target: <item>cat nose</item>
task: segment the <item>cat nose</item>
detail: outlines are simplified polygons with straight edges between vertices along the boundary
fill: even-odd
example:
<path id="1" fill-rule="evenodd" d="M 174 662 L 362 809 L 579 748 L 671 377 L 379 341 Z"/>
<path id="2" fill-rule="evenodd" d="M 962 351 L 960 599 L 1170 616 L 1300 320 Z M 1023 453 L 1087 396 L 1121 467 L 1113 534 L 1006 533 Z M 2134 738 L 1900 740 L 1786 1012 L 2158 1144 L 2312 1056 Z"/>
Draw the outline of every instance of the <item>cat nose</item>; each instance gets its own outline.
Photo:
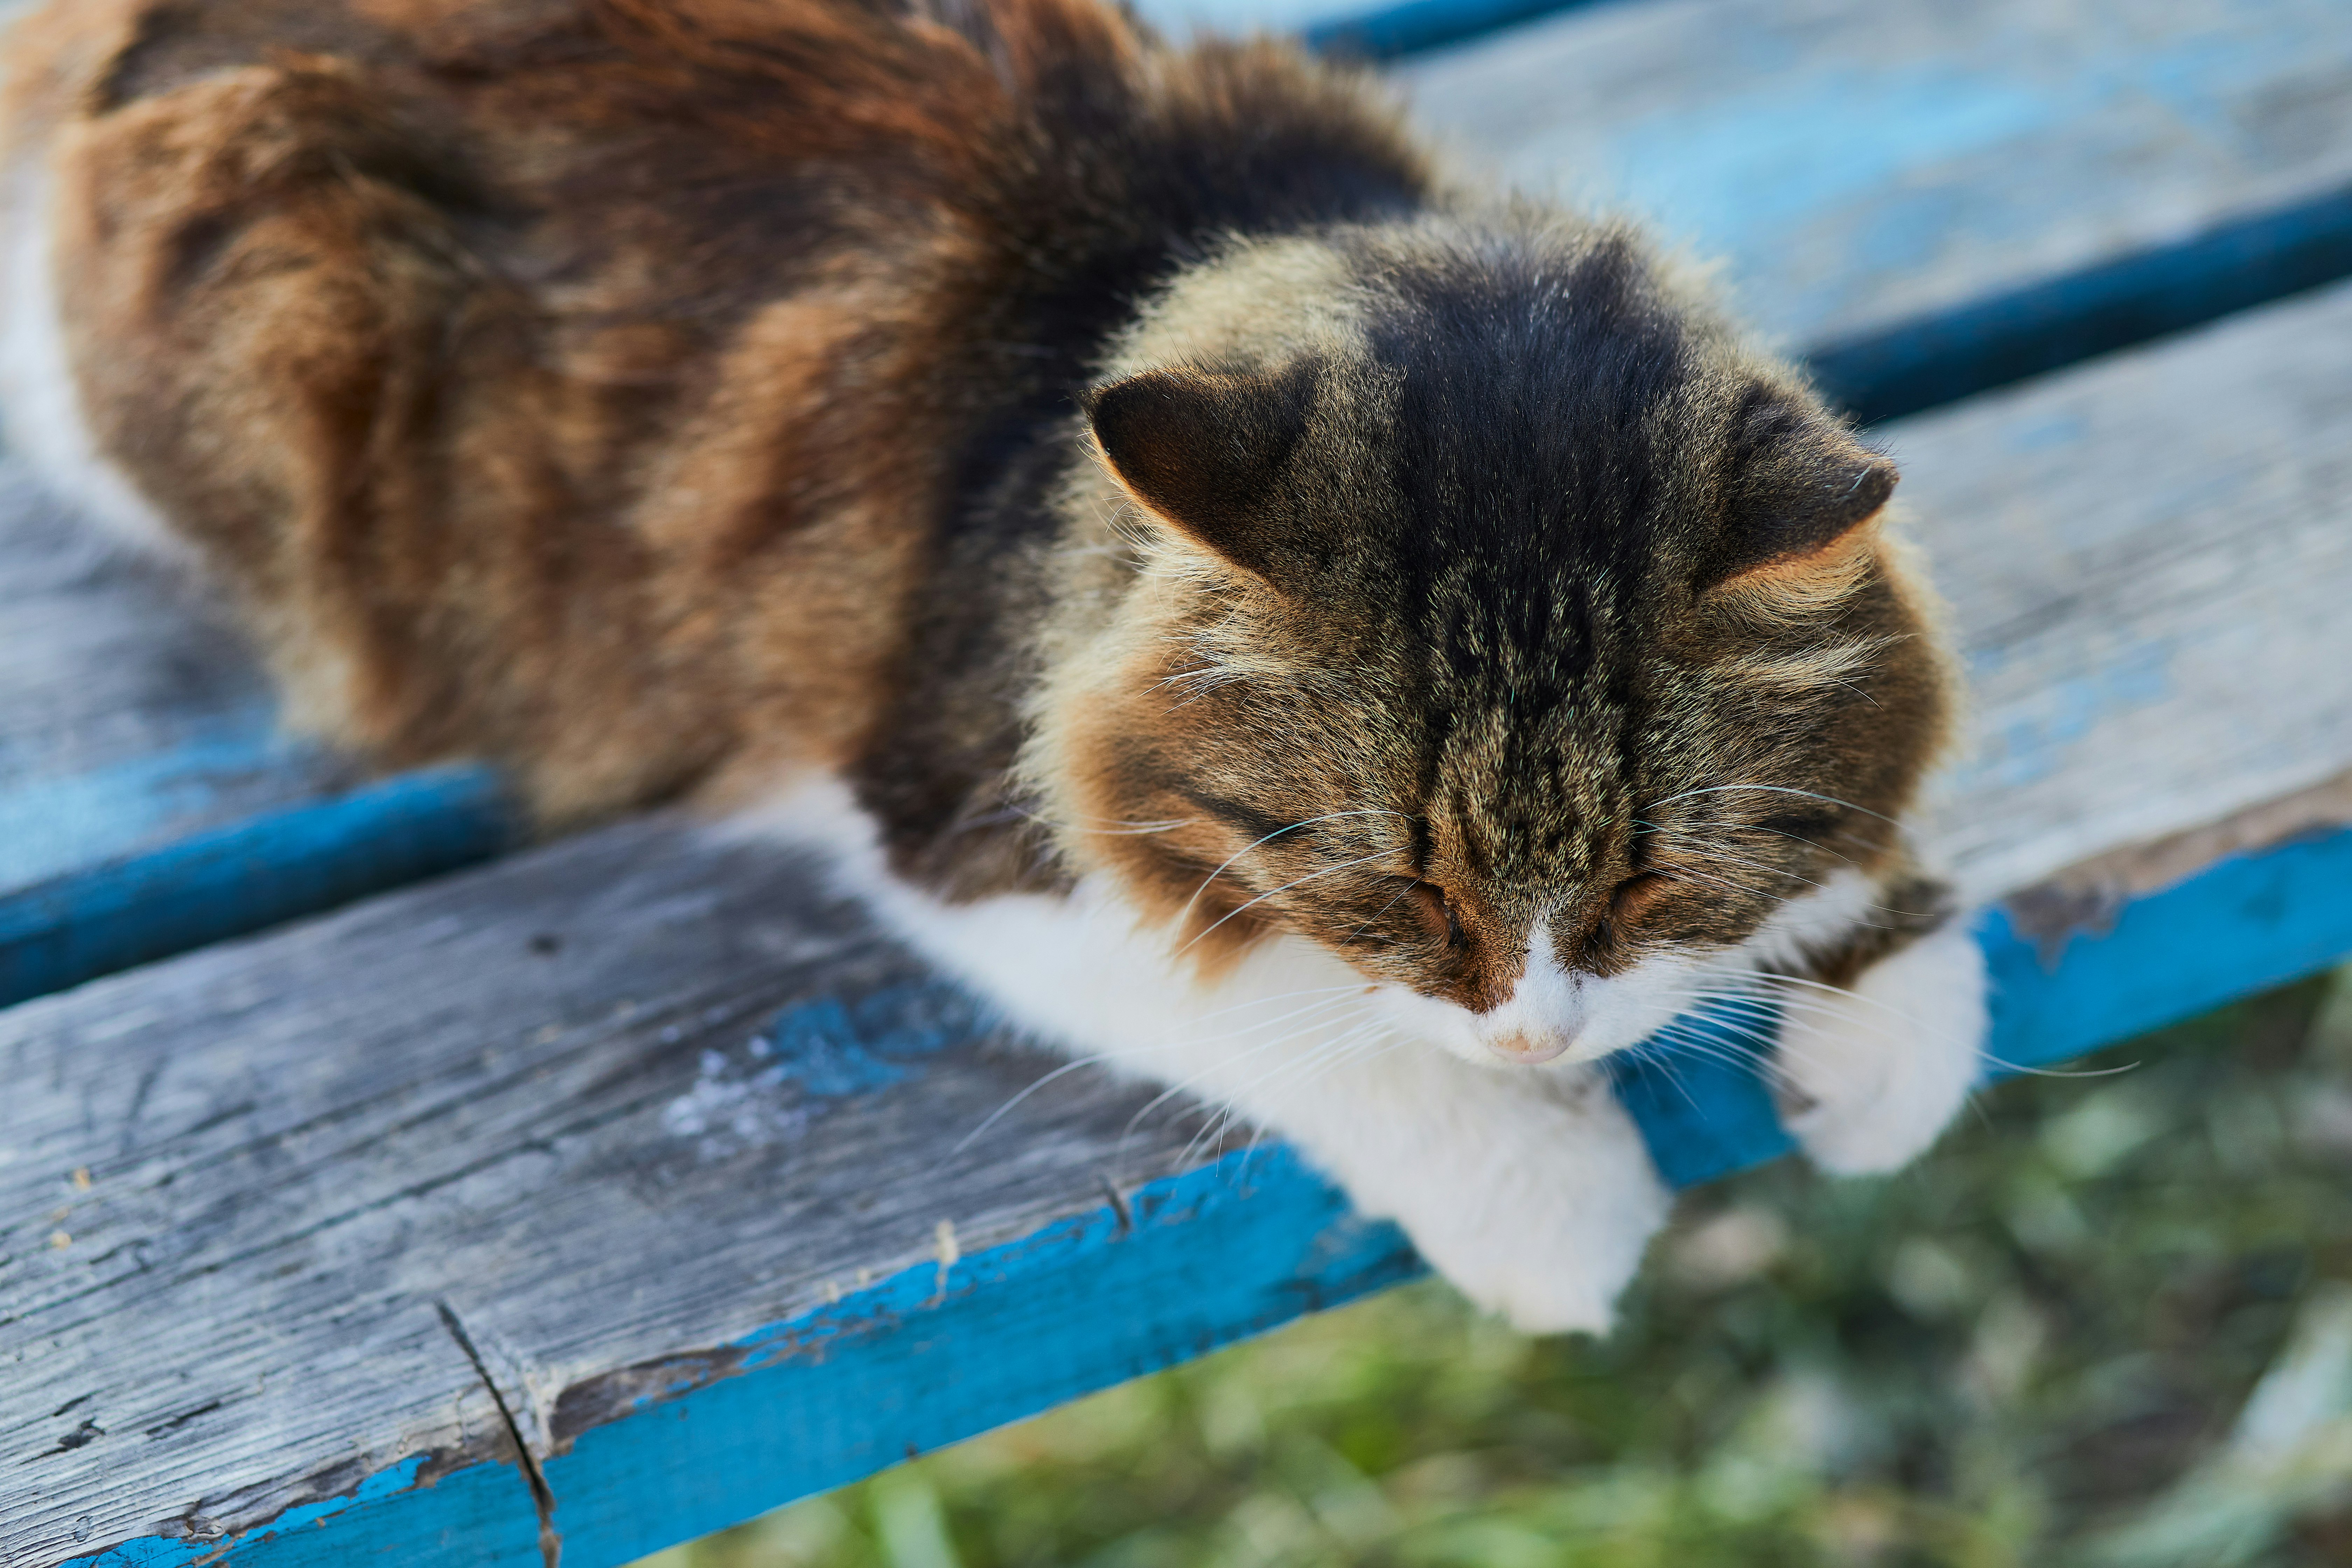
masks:
<path id="1" fill-rule="evenodd" d="M 1488 1037 L 1487 1046 L 1500 1058 L 1515 1065 L 1535 1065 L 1553 1060 L 1569 1050 L 1575 1042 L 1574 1032 L 1563 1030 L 1534 1030 L 1522 1028 Z"/>

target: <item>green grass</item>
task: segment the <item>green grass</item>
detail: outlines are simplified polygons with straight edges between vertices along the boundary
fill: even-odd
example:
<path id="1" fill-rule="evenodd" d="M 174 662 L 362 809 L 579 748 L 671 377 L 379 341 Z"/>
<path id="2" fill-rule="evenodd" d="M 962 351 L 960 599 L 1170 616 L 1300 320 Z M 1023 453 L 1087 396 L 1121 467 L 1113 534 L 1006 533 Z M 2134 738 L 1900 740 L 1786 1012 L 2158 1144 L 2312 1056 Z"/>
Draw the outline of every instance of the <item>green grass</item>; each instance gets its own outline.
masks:
<path id="1" fill-rule="evenodd" d="M 2352 970 L 2216 1014 L 2078 1066 L 2101 1075 L 2016 1079 L 1991 1090 L 1934 1153 L 1897 1178 L 1839 1183 L 1789 1161 L 1689 1195 L 1608 1340 L 1528 1340 L 1471 1312 L 1441 1283 L 1423 1282 L 1060 1409 L 648 1561 L 664 1568 L 1378 1564 L 1649 1568 L 2084 1563 L 2132 1568 L 2352 1563 Z"/>

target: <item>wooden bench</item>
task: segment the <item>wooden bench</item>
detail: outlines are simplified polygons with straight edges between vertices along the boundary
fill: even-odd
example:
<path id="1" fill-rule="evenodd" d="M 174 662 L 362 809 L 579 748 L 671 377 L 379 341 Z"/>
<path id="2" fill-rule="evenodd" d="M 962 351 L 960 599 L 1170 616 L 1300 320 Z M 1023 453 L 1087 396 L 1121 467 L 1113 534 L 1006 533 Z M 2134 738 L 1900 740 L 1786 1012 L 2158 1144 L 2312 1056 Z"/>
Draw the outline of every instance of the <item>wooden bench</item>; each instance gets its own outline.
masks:
<path id="1" fill-rule="evenodd" d="M 613 1563 L 1413 1274 L 1411 1251 L 1276 1147 L 1201 1152 L 1192 1117 L 1018 1049 L 782 858 L 718 844 L 673 818 L 626 823 L 232 942 L 217 941 L 511 847 L 490 780 L 463 768 L 371 784 L 272 736 L 257 679 L 157 584 L 96 559 L 9 469 L 0 500 L 0 1564 L 347 1561 Z M 1999 984 L 1995 1054 L 2016 1066 L 2061 1058 L 2314 970 L 2352 947 L 2352 283 L 2242 307 L 2352 268 L 2352 39 L 2323 4 L 2141 3 L 2122 21 L 2083 7 L 1638 1 L 1577 10 L 1399 69 L 1427 119 L 1475 157 L 1643 208 L 1727 263 L 1750 311 L 1809 352 L 1859 408 L 1912 411 L 2159 330 L 2213 324 L 1886 427 L 1971 658 L 1977 746 L 1939 798 L 1929 836 L 1991 909 L 1981 928 Z M 1663 1170 L 1689 1184 L 1785 1147 L 1753 1078 L 1689 1052 L 1622 1079 Z"/>

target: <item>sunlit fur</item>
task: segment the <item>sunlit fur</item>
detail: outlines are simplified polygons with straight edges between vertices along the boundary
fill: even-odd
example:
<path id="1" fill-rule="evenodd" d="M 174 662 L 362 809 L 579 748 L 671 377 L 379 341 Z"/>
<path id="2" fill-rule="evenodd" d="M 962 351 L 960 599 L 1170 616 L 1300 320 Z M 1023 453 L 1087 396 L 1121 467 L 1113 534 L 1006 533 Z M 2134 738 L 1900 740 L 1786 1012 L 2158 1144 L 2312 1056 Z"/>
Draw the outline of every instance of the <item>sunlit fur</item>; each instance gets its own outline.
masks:
<path id="1" fill-rule="evenodd" d="M 894 928 L 1042 1037 L 1289 1134 L 1480 1300 L 1534 1328 L 1597 1325 L 1666 1200 L 1594 1062 L 1700 1003 L 1785 1013 L 1774 1072 L 1801 1136 L 1842 1170 L 1895 1163 L 1935 1135 L 1973 1073 L 1982 982 L 1939 887 L 1910 866 L 1899 826 L 1948 727 L 1949 659 L 1887 503 L 1895 471 L 1633 231 L 1443 184 L 1372 82 L 1267 41 L 1169 47 L 1095 0 L 52 0 L 11 36 L 5 125 L 11 243 L 0 389 L 26 454 L 127 541 L 195 563 L 239 607 L 302 724 L 390 764 L 490 757 L 550 829 L 669 797 L 824 848 Z M 1277 1037 L 1212 1021 L 1312 992 L 1330 1005 Z"/>

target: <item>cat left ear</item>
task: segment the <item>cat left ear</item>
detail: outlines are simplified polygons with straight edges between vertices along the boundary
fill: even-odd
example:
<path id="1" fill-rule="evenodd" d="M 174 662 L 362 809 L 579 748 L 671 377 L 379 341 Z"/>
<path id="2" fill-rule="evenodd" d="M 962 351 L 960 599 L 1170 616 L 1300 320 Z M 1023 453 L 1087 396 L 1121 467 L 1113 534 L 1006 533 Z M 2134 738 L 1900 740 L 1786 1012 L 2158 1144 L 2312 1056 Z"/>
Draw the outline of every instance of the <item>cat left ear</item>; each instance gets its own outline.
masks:
<path id="1" fill-rule="evenodd" d="M 1899 478 L 1894 462 L 1867 447 L 1827 414 L 1777 397 L 1753 403 L 1734 439 L 1727 525 L 1710 573 L 1709 588 L 1756 591 L 1851 580 L 1868 555 L 1872 528 L 1883 515 Z"/>
<path id="2" fill-rule="evenodd" d="M 1272 500 L 1278 480 L 1304 433 L 1318 376 L 1313 363 L 1303 362 L 1272 374 L 1233 374 L 1188 369 L 1150 371 L 1089 392 L 1083 401 L 1101 457 L 1120 486 L 1158 518 L 1225 559 L 1270 580 L 1281 574 L 1286 552 L 1296 543 Z"/>

